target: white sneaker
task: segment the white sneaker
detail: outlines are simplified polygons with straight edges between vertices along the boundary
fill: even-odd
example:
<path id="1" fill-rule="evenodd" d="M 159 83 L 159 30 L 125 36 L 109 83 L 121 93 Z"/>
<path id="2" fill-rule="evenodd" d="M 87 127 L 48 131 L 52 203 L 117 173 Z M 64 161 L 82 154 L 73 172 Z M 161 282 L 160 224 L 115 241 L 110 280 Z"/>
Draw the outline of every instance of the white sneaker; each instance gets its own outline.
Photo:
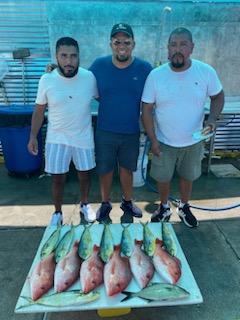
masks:
<path id="1" fill-rule="evenodd" d="M 89 204 L 85 205 L 86 204 L 81 204 L 80 207 L 80 211 L 84 216 L 85 220 L 90 223 L 94 222 L 96 219 L 96 213 Z"/>
<path id="2" fill-rule="evenodd" d="M 63 221 L 62 213 L 60 212 L 55 212 L 52 216 L 50 224 L 52 226 L 58 226 L 62 225 Z"/>

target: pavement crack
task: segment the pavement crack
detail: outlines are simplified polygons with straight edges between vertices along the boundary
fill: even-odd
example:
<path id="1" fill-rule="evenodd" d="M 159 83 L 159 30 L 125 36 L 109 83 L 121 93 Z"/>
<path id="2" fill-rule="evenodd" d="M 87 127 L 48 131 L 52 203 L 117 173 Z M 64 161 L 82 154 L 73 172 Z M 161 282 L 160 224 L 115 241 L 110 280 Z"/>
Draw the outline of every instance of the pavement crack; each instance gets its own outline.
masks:
<path id="1" fill-rule="evenodd" d="M 214 223 L 216 227 L 223 237 L 226 243 L 232 251 L 235 256 L 240 263 L 240 257 L 237 251 L 234 247 L 231 242 L 228 238 L 225 233 L 221 228 L 215 221 Z"/>

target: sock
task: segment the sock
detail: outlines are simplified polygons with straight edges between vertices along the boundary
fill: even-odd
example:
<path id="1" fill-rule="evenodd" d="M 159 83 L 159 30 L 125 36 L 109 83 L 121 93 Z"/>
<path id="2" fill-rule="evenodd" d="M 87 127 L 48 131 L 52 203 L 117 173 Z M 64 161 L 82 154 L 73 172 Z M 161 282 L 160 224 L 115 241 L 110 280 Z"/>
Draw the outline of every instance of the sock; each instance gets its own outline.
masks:
<path id="1" fill-rule="evenodd" d="M 168 202 L 166 203 L 162 203 L 161 201 L 161 205 L 165 208 L 169 208 L 170 207 Z"/>
<path id="2" fill-rule="evenodd" d="M 183 206 L 187 203 L 183 203 L 180 199 L 179 208 L 183 208 Z"/>
<path id="3" fill-rule="evenodd" d="M 81 203 L 81 207 L 84 206 L 85 206 L 89 203 L 81 202 Z"/>

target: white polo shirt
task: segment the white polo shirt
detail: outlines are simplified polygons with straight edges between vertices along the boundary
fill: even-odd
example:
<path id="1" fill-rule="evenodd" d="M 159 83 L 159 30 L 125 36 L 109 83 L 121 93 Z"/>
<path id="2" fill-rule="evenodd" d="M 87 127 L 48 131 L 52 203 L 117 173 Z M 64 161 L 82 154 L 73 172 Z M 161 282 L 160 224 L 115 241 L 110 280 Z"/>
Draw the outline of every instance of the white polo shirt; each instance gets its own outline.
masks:
<path id="1" fill-rule="evenodd" d="M 94 147 L 91 111 L 91 99 L 98 96 L 96 80 L 92 72 L 80 67 L 77 74 L 71 78 L 67 78 L 60 75 L 56 68 L 53 72 L 44 74 L 40 79 L 36 101 L 37 104 L 48 104 L 48 124 L 46 142 L 50 143 L 63 144 L 75 147 L 90 149 Z"/>
<path id="2" fill-rule="evenodd" d="M 214 69 L 209 65 L 200 61 L 192 59 L 191 67 L 184 71 L 180 72 L 176 72 L 171 69 L 168 63 L 161 66 L 151 71 L 146 81 L 142 97 L 142 101 L 146 103 L 155 103 L 154 115 L 155 125 L 155 131 L 157 139 L 165 144 L 176 147 L 182 147 L 191 145 L 197 142 L 192 137 L 193 133 L 202 129 L 204 114 L 204 106 L 207 98 L 218 94 L 222 89 L 221 83 Z"/>

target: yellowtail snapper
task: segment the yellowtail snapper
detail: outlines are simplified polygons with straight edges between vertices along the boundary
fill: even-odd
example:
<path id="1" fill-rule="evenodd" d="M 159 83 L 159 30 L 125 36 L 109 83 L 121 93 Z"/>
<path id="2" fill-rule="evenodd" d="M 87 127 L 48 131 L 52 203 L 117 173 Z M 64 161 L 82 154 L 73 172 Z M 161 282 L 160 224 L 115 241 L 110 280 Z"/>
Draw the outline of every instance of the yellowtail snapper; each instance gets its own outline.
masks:
<path id="1" fill-rule="evenodd" d="M 138 297 L 148 301 L 148 302 L 155 301 L 169 301 L 187 298 L 190 294 L 189 292 L 179 286 L 165 283 L 154 283 L 150 285 L 137 292 L 132 292 L 124 291 L 121 293 L 127 295 L 126 297 L 121 300 L 121 302 L 125 301 L 132 298 Z"/>
<path id="2" fill-rule="evenodd" d="M 96 291 L 93 291 L 89 293 L 85 294 L 82 291 L 78 290 L 74 290 L 70 291 L 67 291 L 59 293 L 55 293 L 43 296 L 37 300 L 35 301 L 34 301 L 29 297 L 24 296 L 20 296 L 20 298 L 24 299 L 27 303 L 20 305 L 17 309 L 34 305 L 40 305 L 52 307 L 62 307 L 69 306 L 77 304 L 84 304 L 92 302 L 100 298 L 100 293 Z"/>

